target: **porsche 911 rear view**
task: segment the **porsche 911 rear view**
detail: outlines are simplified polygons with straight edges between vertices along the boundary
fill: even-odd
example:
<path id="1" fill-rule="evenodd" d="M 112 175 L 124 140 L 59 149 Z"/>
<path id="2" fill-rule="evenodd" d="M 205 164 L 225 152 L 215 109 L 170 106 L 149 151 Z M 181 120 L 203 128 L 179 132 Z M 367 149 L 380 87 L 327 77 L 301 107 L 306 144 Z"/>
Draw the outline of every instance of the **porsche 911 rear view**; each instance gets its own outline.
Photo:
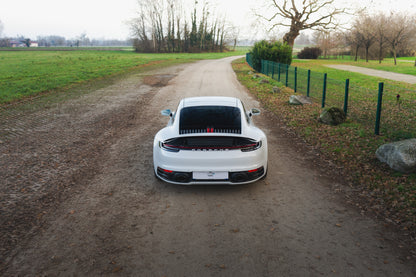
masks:
<path id="1" fill-rule="evenodd" d="M 264 133 L 252 124 L 252 115 L 260 113 L 256 108 L 246 112 L 242 103 L 239 99 L 230 97 L 194 97 L 181 100 L 176 111 L 164 110 L 161 114 L 171 116 L 168 125 L 157 133 L 154 140 L 153 150 L 154 170 L 157 177 L 167 182 L 177 184 L 241 184 L 253 182 L 265 177 L 267 170 L 267 139 Z"/>

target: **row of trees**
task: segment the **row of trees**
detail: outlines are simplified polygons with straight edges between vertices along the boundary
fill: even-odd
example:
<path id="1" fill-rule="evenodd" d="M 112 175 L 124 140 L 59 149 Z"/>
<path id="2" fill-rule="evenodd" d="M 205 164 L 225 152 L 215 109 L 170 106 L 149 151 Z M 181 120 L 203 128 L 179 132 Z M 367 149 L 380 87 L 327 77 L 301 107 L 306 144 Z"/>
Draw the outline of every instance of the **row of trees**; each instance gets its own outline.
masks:
<path id="1" fill-rule="evenodd" d="M 139 6 L 138 14 L 139 16 L 131 21 L 131 27 L 134 38 L 134 46 L 137 52 L 152 52 L 156 53 L 167 52 L 192 52 L 215 51 L 224 51 L 227 42 L 232 38 L 235 47 L 238 34 L 237 28 L 229 27 L 225 19 L 215 15 L 206 0 L 199 4 L 196 0 L 191 11 L 187 11 L 181 0 L 143 0 L 138 2 Z"/>
<path id="2" fill-rule="evenodd" d="M 416 17 L 408 14 L 393 13 L 389 14 L 380 13 L 373 15 L 362 13 L 352 22 L 351 27 L 348 31 L 340 31 L 340 26 L 337 22 L 336 18 L 341 15 L 348 13 L 347 9 L 337 6 L 334 0 L 283 0 L 279 1 L 273 0 L 263 0 L 268 5 L 266 9 L 262 8 L 256 12 L 258 17 L 269 22 L 270 31 L 280 26 L 287 27 L 290 29 L 283 35 L 283 41 L 293 47 L 295 39 L 302 39 L 303 43 L 307 45 L 307 39 L 301 36 L 301 31 L 310 29 L 315 30 L 313 41 L 322 49 L 325 56 L 337 53 L 344 53 L 351 51 L 357 60 L 358 56 L 365 57 L 366 60 L 378 58 L 380 62 L 386 55 L 390 55 L 394 57 L 396 62 L 397 55 L 413 55 L 416 48 Z"/>
<path id="3" fill-rule="evenodd" d="M 412 16 L 401 13 L 393 13 L 389 14 L 380 13 L 372 15 L 366 14 L 361 14 L 354 20 L 351 28 L 344 32 L 330 32 L 323 30 L 314 33 L 314 39 L 316 43 L 323 51 L 324 56 L 344 53 L 349 49 L 356 60 L 360 57 L 365 58 L 367 62 L 370 59 L 378 59 L 380 63 L 387 56 L 393 56 L 396 65 L 396 56 L 413 56 L 416 52 L 416 16 Z"/>
<path id="4" fill-rule="evenodd" d="M 131 46 L 131 40 L 104 39 L 89 39 L 86 33 L 82 33 L 81 35 L 75 38 L 71 39 L 66 39 L 65 37 L 56 35 L 42 36 L 38 36 L 36 40 L 37 46 L 44 47 L 67 47 L 71 46 L 75 47 L 92 46 Z M 12 47 L 17 42 L 29 48 L 34 40 L 23 36 L 11 37 L 3 37 L 2 34 L 4 29 L 4 25 L 0 19 L 0 47 Z"/>
<path id="5" fill-rule="evenodd" d="M 96 46 L 100 47 L 115 46 L 131 46 L 131 40 L 118 40 L 114 39 L 110 40 L 104 39 L 89 39 L 84 33 L 82 35 L 74 39 L 67 39 L 62 36 L 53 35 L 49 36 L 38 36 L 36 40 L 37 46 L 42 47 L 83 47 Z M 11 47 L 17 42 L 18 42 L 27 47 L 31 47 L 33 40 L 22 36 L 11 38 L 0 38 L 0 47 Z"/>
<path id="6" fill-rule="evenodd" d="M 373 58 L 377 57 L 380 62 L 387 53 L 390 52 L 394 58 L 395 64 L 398 51 L 403 55 L 413 55 L 416 48 L 416 16 L 412 16 L 402 13 L 394 13 L 387 15 L 383 13 L 374 15 L 362 14 L 355 20 L 352 28 L 347 37 L 348 41 L 353 47 L 356 60 L 360 48 L 364 49 L 366 62 L 369 58 Z"/>

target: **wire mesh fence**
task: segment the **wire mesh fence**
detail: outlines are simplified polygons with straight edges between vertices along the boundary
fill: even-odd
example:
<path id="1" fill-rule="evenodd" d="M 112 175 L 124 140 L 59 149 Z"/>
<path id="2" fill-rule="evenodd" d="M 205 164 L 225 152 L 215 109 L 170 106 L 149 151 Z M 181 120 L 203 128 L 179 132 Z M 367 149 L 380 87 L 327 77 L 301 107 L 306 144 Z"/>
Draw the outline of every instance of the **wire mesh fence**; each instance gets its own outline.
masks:
<path id="1" fill-rule="evenodd" d="M 384 84 L 384 88 L 382 112 L 380 123 L 380 132 L 389 136 L 397 140 L 402 139 L 412 138 L 416 137 L 416 91 L 409 90 L 386 84 Z"/>
<path id="2" fill-rule="evenodd" d="M 374 128 L 374 134 L 382 134 L 394 140 L 416 137 L 416 91 L 390 85 L 384 85 L 382 82 L 378 89 L 375 83 L 375 89 L 370 89 L 355 85 L 349 83 L 349 80 L 342 81 L 328 77 L 325 73 L 314 72 L 303 68 L 299 68 L 284 64 L 262 60 L 261 73 L 266 75 L 282 83 L 287 87 L 291 88 L 297 93 L 303 94 L 311 98 L 323 107 L 337 107 L 343 109 L 349 118 L 369 128 Z M 246 60 L 249 65 L 253 67 L 251 54 L 247 54 Z"/>

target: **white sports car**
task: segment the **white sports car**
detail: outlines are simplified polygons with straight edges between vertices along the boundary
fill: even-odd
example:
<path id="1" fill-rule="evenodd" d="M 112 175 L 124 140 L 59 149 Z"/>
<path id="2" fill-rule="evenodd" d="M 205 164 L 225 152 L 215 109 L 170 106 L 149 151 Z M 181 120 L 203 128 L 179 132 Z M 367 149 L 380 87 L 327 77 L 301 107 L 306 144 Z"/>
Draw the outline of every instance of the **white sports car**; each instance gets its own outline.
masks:
<path id="1" fill-rule="evenodd" d="M 268 152 L 266 135 L 259 129 L 253 125 L 251 117 L 261 112 L 256 108 L 246 112 L 242 103 L 239 99 L 231 97 L 192 97 L 181 100 L 176 111 L 163 110 L 162 115 L 170 116 L 169 124 L 155 135 L 153 149 L 154 172 L 158 178 L 170 183 L 186 185 L 191 184 L 242 184 L 254 182 L 266 176 L 267 170 Z"/>

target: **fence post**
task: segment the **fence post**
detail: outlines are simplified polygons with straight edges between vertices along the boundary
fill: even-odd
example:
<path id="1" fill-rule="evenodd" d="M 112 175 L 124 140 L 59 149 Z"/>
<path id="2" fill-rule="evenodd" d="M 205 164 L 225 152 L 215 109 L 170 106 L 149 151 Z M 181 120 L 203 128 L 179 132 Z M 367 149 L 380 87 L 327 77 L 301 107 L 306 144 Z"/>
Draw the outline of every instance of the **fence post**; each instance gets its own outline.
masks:
<path id="1" fill-rule="evenodd" d="M 344 103 L 344 107 L 343 109 L 346 116 L 347 114 L 348 109 L 348 105 L 349 89 L 349 79 L 346 79 L 345 86 L 345 90 Z"/>
<path id="2" fill-rule="evenodd" d="M 281 63 L 278 63 L 278 82 L 280 82 L 281 78 L 280 79 L 281 75 L 281 69 L 280 71 L 281 67 Z"/>
<path id="3" fill-rule="evenodd" d="M 269 63 L 271 62 L 267 61 L 266 62 L 266 72 L 265 73 L 267 74 L 264 74 L 268 76 L 269 70 Z"/>
<path id="4" fill-rule="evenodd" d="M 378 96 L 377 109 L 375 127 L 375 135 L 379 135 L 380 123 L 381 115 L 382 103 L 383 91 L 384 87 L 384 83 L 382 81 L 380 84 L 379 82 L 378 92 Z"/>
<path id="5" fill-rule="evenodd" d="M 286 75 L 285 86 L 288 87 L 288 82 L 289 68 L 289 64 L 286 64 Z"/>
<path id="6" fill-rule="evenodd" d="M 295 67 L 294 72 L 295 73 L 294 76 L 295 74 L 294 79 L 294 91 L 296 94 L 297 90 L 297 67 Z"/>
<path id="7" fill-rule="evenodd" d="M 272 64 L 272 79 L 274 79 L 274 71 L 276 63 L 274 61 Z"/>
<path id="8" fill-rule="evenodd" d="M 308 70 L 307 81 L 307 97 L 309 97 L 310 91 L 310 84 L 311 70 Z"/>
<path id="9" fill-rule="evenodd" d="M 323 88 L 322 103 L 322 108 L 326 107 L 325 106 L 326 94 L 327 76 L 327 73 L 324 74 Z"/>

